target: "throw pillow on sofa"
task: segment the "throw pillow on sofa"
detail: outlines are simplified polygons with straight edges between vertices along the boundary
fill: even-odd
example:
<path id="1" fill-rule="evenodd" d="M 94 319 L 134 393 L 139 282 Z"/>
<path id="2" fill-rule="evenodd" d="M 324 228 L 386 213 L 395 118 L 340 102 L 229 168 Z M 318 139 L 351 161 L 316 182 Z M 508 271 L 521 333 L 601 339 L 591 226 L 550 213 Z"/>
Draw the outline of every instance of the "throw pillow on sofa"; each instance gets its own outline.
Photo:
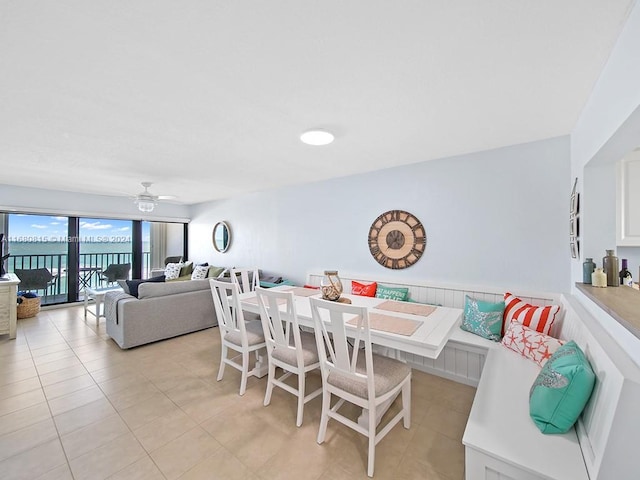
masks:
<path id="1" fill-rule="evenodd" d="M 172 280 L 176 279 L 180 276 L 180 272 L 184 264 L 180 263 L 168 263 L 165 268 L 164 276 L 166 280 Z"/>
<path id="2" fill-rule="evenodd" d="M 191 274 L 191 278 L 192 280 L 201 279 L 205 279 L 209 270 L 209 266 L 199 266 L 201 265 L 194 267 L 193 271 Z"/>
<path id="3" fill-rule="evenodd" d="M 165 282 L 165 275 L 161 276 L 153 277 L 149 279 L 131 280 L 125 280 L 128 288 L 128 293 L 134 297 L 138 298 L 138 289 L 140 284 L 145 283 L 156 283 Z"/>
<path id="4" fill-rule="evenodd" d="M 207 273 L 207 278 L 217 278 L 226 271 L 226 267 L 209 266 L 208 275 Z"/>
<path id="5" fill-rule="evenodd" d="M 190 277 L 193 271 L 194 267 L 194 265 L 192 261 L 187 261 L 189 262 L 184 263 L 181 268 L 180 270 L 179 277 L 189 276 Z"/>

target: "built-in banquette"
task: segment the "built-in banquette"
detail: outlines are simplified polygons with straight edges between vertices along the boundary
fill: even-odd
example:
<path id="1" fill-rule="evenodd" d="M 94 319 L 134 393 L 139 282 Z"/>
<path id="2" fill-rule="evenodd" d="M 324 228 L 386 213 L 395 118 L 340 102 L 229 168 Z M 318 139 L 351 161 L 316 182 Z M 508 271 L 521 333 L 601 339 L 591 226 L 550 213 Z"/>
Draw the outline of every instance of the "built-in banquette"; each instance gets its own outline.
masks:
<path id="1" fill-rule="evenodd" d="M 574 428 L 565 434 L 547 435 L 541 434 L 529 416 L 529 391 L 540 370 L 536 364 L 501 345 L 472 334 L 456 327 L 440 356 L 433 360 L 401 352 L 386 352 L 406 360 L 414 368 L 478 387 L 463 438 L 465 449 L 465 470 L 467 480 L 551 479 L 564 480 L 615 480 L 640 478 L 640 457 L 637 453 L 636 439 L 640 428 L 640 416 L 637 412 L 640 401 L 640 369 L 594 317 L 572 295 L 511 291 L 533 305 L 562 305 L 561 315 L 550 333 L 564 340 L 574 340 L 584 351 L 597 377 L 596 384 L 588 404 Z M 351 279 L 364 283 L 374 281 L 393 287 L 408 287 L 411 300 L 464 309 L 465 296 L 492 302 L 502 301 L 505 289 L 494 288 L 421 284 L 417 282 L 386 281 L 340 272 L 346 293 L 350 292 Z M 313 273 L 307 278 L 310 285 L 318 286 L 323 275 Z"/>

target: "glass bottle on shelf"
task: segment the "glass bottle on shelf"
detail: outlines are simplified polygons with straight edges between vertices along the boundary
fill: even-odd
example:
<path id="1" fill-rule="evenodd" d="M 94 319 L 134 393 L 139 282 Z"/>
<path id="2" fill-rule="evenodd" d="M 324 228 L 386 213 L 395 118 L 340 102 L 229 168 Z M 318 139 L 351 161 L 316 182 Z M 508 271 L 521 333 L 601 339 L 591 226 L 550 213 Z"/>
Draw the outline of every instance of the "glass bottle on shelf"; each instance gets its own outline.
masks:
<path id="1" fill-rule="evenodd" d="M 614 255 L 614 250 L 606 250 L 606 255 L 603 259 L 603 269 L 607 277 L 607 286 L 612 286 L 616 287 L 620 285 L 619 280 L 619 265 L 617 256 Z"/>
<path id="2" fill-rule="evenodd" d="M 336 301 L 339 299 L 343 291 L 343 287 L 337 271 L 329 270 L 324 272 L 324 276 L 321 281 L 320 286 L 322 294 L 322 298 L 327 300 Z"/>
<path id="3" fill-rule="evenodd" d="M 632 286 L 633 284 L 632 276 L 628 268 L 628 263 L 627 259 L 621 259 L 622 267 L 619 273 L 620 284 L 626 286 Z"/>
<path id="4" fill-rule="evenodd" d="M 596 268 L 594 272 L 592 274 L 592 283 L 593 287 L 597 287 L 606 288 L 607 286 L 607 277 L 602 268 Z"/>
<path id="5" fill-rule="evenodd" d="M 591 276 L 595 269 L 595 263 L 594 263 L 592 258 L 586 258 L 585 262 L 583 264 L 583 283 L 587 284 L 591 284 L 592 283 Z"/>

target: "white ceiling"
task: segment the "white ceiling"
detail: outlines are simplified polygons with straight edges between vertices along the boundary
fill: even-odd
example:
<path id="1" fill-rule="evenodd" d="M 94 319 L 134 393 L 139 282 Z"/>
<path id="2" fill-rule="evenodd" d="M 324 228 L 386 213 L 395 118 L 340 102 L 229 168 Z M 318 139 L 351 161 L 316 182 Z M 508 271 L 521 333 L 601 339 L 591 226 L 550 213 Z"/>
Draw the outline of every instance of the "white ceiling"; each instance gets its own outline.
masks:
<path id="1" fill-rule="evenodd" d="M 152 193 L 177 196 L 179 202 L 188 204 L 296 183 L 301 183 L 570 134 L 632 6 L 634 0 L 457 0 L 322 0 L 223 1 L 219 0 L 0 0 L 0 183 L 111 195 L 138 193 L 141 181 L 153 181 Z M 337 141 L 326 147 L 308 147 L 297 139 L 304 129 L 322 127 L 335 133 Z"/>

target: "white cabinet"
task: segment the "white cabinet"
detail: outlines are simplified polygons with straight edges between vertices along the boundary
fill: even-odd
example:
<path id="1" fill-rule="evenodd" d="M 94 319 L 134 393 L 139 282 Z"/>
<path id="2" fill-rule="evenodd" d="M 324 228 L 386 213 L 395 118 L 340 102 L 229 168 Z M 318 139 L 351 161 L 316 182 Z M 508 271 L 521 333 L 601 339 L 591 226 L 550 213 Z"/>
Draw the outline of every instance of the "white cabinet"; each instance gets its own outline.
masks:
<path id="1" fill-rule="evenodd" d="M 19 283 L 19 279 L 13 274 L 7 274 L 8 280 L 0 280 L 0 335 L 9 334 L 9 339 L 16 339 L 17 306 L 17 286 Z"/>
<path id="2" fill-rule="evenodd" d="M 617 168 L 617 187 L 616 218 L 617 246 L 640 246 L 640 151 L 634 151 L 618 163 Z"/>

